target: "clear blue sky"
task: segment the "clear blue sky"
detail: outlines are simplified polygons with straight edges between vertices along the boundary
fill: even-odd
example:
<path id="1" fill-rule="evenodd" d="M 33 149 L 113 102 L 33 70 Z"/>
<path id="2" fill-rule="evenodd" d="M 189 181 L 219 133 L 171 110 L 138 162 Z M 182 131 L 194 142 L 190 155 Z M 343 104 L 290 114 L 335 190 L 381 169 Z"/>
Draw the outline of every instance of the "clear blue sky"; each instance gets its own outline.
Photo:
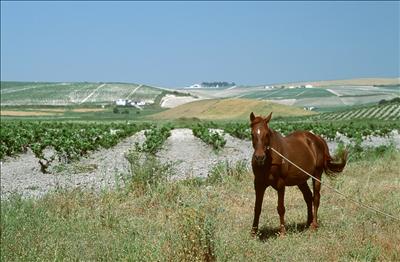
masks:
<path id="1" fill-rule="evenodd" d="M 399 2 L 7 2 L 1 1 L 1 80 L 36 81 L 119 81 L 141 83 L 170 87 L 188 85 L 204 81 L 233 81 L 239 84 L 262 84 L 306 80 L 321 80 L 366 77 L 399 77 Z"/>

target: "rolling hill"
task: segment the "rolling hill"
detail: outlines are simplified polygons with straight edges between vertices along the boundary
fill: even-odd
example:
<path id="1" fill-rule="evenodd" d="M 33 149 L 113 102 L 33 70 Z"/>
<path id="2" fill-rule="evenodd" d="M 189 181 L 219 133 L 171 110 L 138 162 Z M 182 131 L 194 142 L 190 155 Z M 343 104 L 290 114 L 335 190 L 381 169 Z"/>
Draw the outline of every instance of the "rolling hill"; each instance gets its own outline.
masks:
<path id="1" fill-rule="evenodd" d="M 278 84 L 273 86 L 234 86 L 227 88 L 219 88 L 174 90 L 131 83 L 105 82 L 19 82 L 1 81 L 1 106 L 77 106 L 113 104 L 118 99 L 129 99 L 135 101 L 144 101 L 151 105 L 154 101 L 156 107 L 173 107 L 183 104 L 176 112 L 180 118 L 182 108 L 210 106 L 210 101 L 217 101 L 221 99 L 230 99 L 235 102 L 231 106 L 218 104 L 219 111 L 215 114 L 211 111 L 199 110 L 192 113 L 193 109 L 188 111 L 197 118 L 197 114 L 209 118 L 218 118 L 219 113 L 223 114 L 227 109 L 229 117 L 242 117 L 235 103 L 240 103 L 239 107 L 253 105 L 257 107 L 272 102 L 284 105 L 297 107 L 300 113 L 304 111 L 300 108 L 308 108 L 320 112 L 326 112 L 339 111 L 361 106 L 375 104 L 384 99 L 388 100 L 399 97 L 400 91 L 399 78 L 366 78 L 364 79 L 339 80 Z M 164 118 L 173 111 L 169 111 L 155 117 Z M 293 85 L 300 88 L 281 88 L 281 84 L 286 86 Z M 304 88 L 304 84 L 312 84 L 314 88 Z M 185 104 L 194 100 L 201 100 L 196 104 Z M 241 99 L 247 99 L 245 105 L 240 104 Z M 181 97 L 190 93 L 191 97 Z M 171 115 L 172 119 L 176 117 Z"/>
<path id="2" fill-rule="evenodd" d="M 267 86 L 237 87 L 228 89 L 210 90 L 190 90 L 190 93 L 197 96 L 207 98 L 243 98 L 272 101 L 278 103 L 300 107 L 312 107 L 316 110 L 321 112 L 347 108 L 354 106 L 376 103 L 383 99 L 388 100 L 399 97 L 400 91 L 400 84 L 390 85 L 335 85 L 343 82 L 337 82 L 325 82 L 333 85 L 331 85 L 309 88 L 282 88 L 278 85 L 273 88 Z M 348 80 L 349 83 L 361 83 L 363 82 L 352 81 Z M 387 83 L 391 83 L 389 80 Z"/>
<path id="3" fill-rule="evenodd" d="M 92 104 L 97 104 L 112 103 L 118 99 L 142 100 L 151 103 L 165 90 L 144 85 L 125 83 L 100 83 L 78 82 L 69 83 L 53 82 L 7 82 L 1 81 L 1 106 L 7 105 L 11 106 L 20 105 L 57 105 L 62 106 L 69 105 Z"/>
<path id="4" fill-rule="evenodd" d="M 258 115 L 265 115 L 270 112 L 273 112 L 274 116 L 293 116 L 297 115 L 301 116 L 314 114 L 313 112 L 307 111 L 299 108 L 278 104 L 271 102 L 249 99 L 209 99 L 205 100 L 197 101 L 189 103 L 149 116 L 152 119 L 168 119 L 191 118 L 195 118 L 211 120 L 232 119 L 238 119 L 247 120 L 251 111 Z"/>
<path id="5" fill-rule="evenodd" d="M 320 87 L 323 86 L 362 86 L 383 85 L 399 85 L 400 83 L 400 78 L 359 78 L 355 79 L 351 79 L 333 80 L 321 80 L 317 81 L 297 82 L 287 83 L 284 85 L 301 85 L 310 84 L 314 86 Z"/>

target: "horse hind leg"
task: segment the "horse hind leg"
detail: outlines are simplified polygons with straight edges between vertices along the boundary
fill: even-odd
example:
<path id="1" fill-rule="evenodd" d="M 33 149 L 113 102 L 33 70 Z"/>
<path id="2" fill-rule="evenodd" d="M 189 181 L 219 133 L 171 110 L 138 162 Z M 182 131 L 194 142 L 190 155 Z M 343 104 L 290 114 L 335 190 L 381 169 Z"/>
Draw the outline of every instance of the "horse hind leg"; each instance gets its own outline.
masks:
<path id="1" fill-rule="evenodd" d="M 313 220 L 311 224 L 311 228 L 314 229 L 318 228 L 318 224 L 317 220 L 318 216 L 317 215 L 320 202 L 320 193 L 321 183 L 318 181 L 314 179 L 313 180 L 313 194 L 314 192 L 313 201 L 313 205 L 314 203 L 313 210 Z M 316 176 L 319 180 L 321 177 L 321 175 L 317 176 Z"/>
<path id="2" fill-rule="evenodd" d="M 313 198 L 312 193 L 306 181 L 305 183 L 298 185 L 298 187 L 302 193 L 305 201 L 307 205 L 307 226 L 310 226 L 312 222 L 313 218 L 313 214 L 312 207 Z"/>

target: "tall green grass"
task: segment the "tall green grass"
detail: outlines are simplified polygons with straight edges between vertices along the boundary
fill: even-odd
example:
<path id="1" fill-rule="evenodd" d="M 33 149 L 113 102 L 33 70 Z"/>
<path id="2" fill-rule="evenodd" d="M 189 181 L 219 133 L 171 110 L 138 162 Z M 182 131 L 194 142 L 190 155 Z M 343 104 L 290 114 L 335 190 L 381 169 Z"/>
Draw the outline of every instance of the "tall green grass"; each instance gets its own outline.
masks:
<path id="1" fill-rule="evenodd" d="M 133 174 L 127 174 L 123 184 L 119 189 L 98 194 L 88 191 L 77 190 L 56 192 L 37 200 L 15 197 L 1 202 L 1 261 L 7 261 L 94 260 L 117 261 L 318 261 L 400 261 L 400 228 L 396 221 L 364 209 L 344 199 L 322 186 L 319 214 L 320 228 L 316 232 L 303 227 L 306 220 L 306 205 L 298 188 L 288 187 L 285 196 L 287 235 L 279 238 L 279 218 L 276 210 L 277 196 L 275 190 L 268 188 L 266 192 L 260 222 L 260 236 L 254 239 L 250 234 L 254 203 L 253 176 L 244 163 L 234 163 L 222 162 L 214 167 L 207 179 L 170 180 L 169 176 L 173 173 L 173 164 L 165 166 L 152 157 L 133 155 L 129 157 Z M 349 163 L 344 172 L 335 180 L 322 179 L 348 195 L 398 217 L 400 213 L 400 181 L 398 176 L 400 168 L 400 152 L 391 151 L 378 158 Z"/>

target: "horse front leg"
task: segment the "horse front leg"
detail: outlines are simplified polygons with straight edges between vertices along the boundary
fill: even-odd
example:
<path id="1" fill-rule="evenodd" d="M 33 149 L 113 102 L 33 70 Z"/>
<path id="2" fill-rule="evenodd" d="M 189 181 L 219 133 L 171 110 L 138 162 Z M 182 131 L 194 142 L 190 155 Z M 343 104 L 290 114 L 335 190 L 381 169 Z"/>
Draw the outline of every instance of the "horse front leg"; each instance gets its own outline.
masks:
<path id="1" fill-rule="evenodd" d="M 285 212 L 284 201 L 285 188 L 284 186 L 278 189 L 278 204 L 277 209 L 280 219 L 280 233 L 281 235 L 285 235 L 286 233 L 284 217 Z"/>
<path id="2" fill-rule="evenodd" d="M 259 219 L 262 207 L 263 199 L 266 186 L 260 186 L 255 183 L 255 192 L 256 194 L 254 212 L 254 216 L 252 230 L 251 232 L 253 236 L 257 234 L 259 222 Z"/>

